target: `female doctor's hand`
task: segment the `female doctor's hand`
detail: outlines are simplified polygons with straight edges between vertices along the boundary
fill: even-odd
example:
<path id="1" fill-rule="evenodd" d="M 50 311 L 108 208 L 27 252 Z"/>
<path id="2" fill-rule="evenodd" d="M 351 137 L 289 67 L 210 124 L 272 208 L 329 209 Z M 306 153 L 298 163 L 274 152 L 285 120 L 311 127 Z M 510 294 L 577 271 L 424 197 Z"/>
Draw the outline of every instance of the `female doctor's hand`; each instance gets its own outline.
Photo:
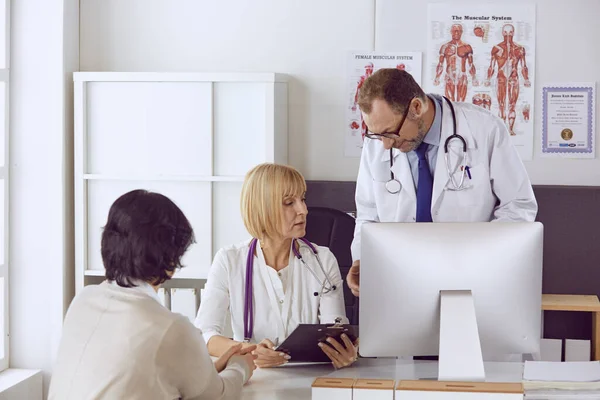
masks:
<path id="1" fill-rule="evenodd" d="M 265 339 L 257 345 L 257 349 L 253 351 L 253 354 L 257 356 L 255 363 L 257 367 L 262 368 L 266 368 L 279 366 L 288 362 L 290 356 L 285 353 L 281 352 L 275 351 L 275 346 L 269 339 Z"/>
<path id="2" fill-rule="evenodd" d="M 318 345 L 322 350 L 331 360 L 335 368 L 343 368 L 352 365 L 358 358 L 358 350 L 359 338 L 353 344 L 346 334 L 342 334 L 341 338 L 345 346 L 341 345 L 338 341 L 330 337 L 325 340 L 329 343 L 329 345 L 319 342 Z"/>

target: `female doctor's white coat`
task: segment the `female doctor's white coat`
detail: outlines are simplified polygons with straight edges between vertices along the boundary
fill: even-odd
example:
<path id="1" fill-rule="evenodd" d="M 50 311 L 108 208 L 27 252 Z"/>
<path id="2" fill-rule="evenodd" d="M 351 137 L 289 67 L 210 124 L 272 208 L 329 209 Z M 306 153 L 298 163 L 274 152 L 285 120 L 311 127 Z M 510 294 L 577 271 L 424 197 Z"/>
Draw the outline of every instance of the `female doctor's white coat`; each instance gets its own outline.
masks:
<path id="1" fill-rule="evenodd" d="M 448 174 L 444 153 L 444 142 L 453 132 L 452 114 L 447 102 L 443 100 L 442 127 L 434 175 L 431 212 L 433 222 L 534 221 L 537 213 L 537 204 L 527 172 L 516 150 L 511 143 L 509 133 L 502 120 L 481 107 L 466 103 L 453 103 L 456 112 L 457 134 L 462 136 L 467 144 L 468 164 L 472 178 L 465 177 L 463 190 L 456 192 Z M 400 192 L 391 195 L 386 189 L 385 183 L 390 180 L 390 155 L 380 141 L 365 139 L 357 180 L 356 195 L 357 216 L 352 250 L 353 260 L 360 260 L 361 227 L 366 222 L 412 222 L 416 220 L 416 191 L 407 155 L 393 148 L 394 163 L 392 169 L 401 186 Z M 457 184 L 461 179 L 462 142 L 454 138 L 448 145 L 450 169 Z"/>
<path id="2" fill-rule="evenodd" d="M 343 289 L 343 283 L 336 258 L 328 248 L 313 244 L 317 250 L 325 272 L 336 289 L 315 297 L 314 292 L 320 292 L 325 278 L 313 253 L 304 245 L 300 245 L 300 252 L 307 265 L 306 266 L 290 251 L 289 264 L 285 269 L 278 272 L 266 264 L 261 247 L 257 245 L 252 278 L 254 322 L 252 343 L 257 343 L 267 338 L 277 345 L 281 344 L 299 324 L 334 323 L 338 317 L 344 323 L 348 323 L 346 316 Z M 196 327 L 201 328 L 206 344 L 214 335 L 224 335 L 226 322 L 225 318 L 230 314 L 233 339 L 240 342 L 244 340 L 244 328 L 245 284 L 246 264 L 250 240 L 239 244 L 226 247 L 218 251 L 211 267 L 195 323 Z M 307 268 L 316 274 L 317 279 Z"/>

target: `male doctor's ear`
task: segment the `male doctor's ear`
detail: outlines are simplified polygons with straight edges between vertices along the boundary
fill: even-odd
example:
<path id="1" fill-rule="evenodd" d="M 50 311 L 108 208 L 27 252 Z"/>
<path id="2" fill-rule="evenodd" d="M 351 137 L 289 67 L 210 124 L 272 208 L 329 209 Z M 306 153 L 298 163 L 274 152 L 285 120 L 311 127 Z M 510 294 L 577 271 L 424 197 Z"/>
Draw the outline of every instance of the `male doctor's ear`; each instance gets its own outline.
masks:
<path id="1" fill-rule="evenodd" d="M 428 106 L 427 102 L 419 98 L 414 97 L 409 105 L 408 119 L 413 121 L 422 117 L 427 110 Z"/>

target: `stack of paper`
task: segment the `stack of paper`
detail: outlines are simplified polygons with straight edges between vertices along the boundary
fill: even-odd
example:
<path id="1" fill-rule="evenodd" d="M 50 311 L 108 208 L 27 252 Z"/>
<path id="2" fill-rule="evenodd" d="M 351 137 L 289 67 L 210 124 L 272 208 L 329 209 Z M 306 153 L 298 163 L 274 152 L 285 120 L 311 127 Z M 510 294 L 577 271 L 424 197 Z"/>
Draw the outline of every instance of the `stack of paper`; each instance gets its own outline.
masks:
<path id="1" fill-rule="evenodd" d="M 542 362 L 526 361 L 523 378 L 526 399 L 530 400 L 555 399 L 593 399 L 600 400 L 600 362 L 596 361 L 588 362 Z"/>

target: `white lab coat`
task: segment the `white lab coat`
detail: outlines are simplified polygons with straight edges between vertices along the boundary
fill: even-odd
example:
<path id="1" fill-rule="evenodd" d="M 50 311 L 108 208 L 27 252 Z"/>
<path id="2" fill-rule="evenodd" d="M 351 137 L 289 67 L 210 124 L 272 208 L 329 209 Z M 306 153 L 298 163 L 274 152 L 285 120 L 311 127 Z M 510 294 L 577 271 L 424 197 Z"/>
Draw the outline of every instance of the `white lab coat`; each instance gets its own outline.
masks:
<path id="1" fill-rule="evenodd" d="M 445 139 L 453 133 L 453 122 L 450 108 L 444 99 L 443 108 L 442 130 L 434 175 L 431 213 L 433 222 L 534 221 L 537 213 L 537 204 L 527 172 L 516 150 L 511 143 L 508 131 L 502 120 L 481 107 L 466 103 L 453 103 L 457 121 L 457 131 L 467 142 L 468 163 L 472 178 L 465 177 L 465 189 L 461 191 L 449 190 L 454 187 L 448 174 L 444 154 Z M 384 185 L 390 179 L 389 154 L 380 141 L 365 140 L 360 163 L 356 189 L 357 216 L 353 243 L 351 248 L 354 261 L 360 259 L 361 231 L 363 223 L 376 222 L 412 222 L 416 220 L 416 191 L 407 155 L 396 149 L 393 150 L 394 163 L 392 170 L 402 186 L 399 193 L 389 194 Z M 449 144 L 450 168 L 458 184 L 461 174 L 460 166 L 462 150 L 460 140 L 453 139 Z"/>
<path id="2" fill-rule="evenodd" d="M 319 280 L 290 252 L 285 291 L 274 269 L 266 265 L 262 249 L 257 245 L 252 279 L 254 319 L 252 343 L 257 343 L 267 338 L 277 345 L 281 344 L 299 324 L 333 323 L 338 316 L 343 323 L 347 323 L 343 293 L 343 283 L 336 258 L 327 247 L 316 246 L 323 267 L 336 289 L 320 296 L 314 296 L 315 291 L 320 293 L 324 276 L 315 257 L 307 246 L 302 243 L 300 251 L 307 265 L 318 276 Z M 218 251 L 211 267 L 195 323 L 202 330 L 206 343 L 212 336 L 224 334 L 226 311 L 230 312 L 234 341 L 244 341 L 244 303 L 246 264 L 250 241 L 246 241 L 241 244 L 227 247 Z"/>

